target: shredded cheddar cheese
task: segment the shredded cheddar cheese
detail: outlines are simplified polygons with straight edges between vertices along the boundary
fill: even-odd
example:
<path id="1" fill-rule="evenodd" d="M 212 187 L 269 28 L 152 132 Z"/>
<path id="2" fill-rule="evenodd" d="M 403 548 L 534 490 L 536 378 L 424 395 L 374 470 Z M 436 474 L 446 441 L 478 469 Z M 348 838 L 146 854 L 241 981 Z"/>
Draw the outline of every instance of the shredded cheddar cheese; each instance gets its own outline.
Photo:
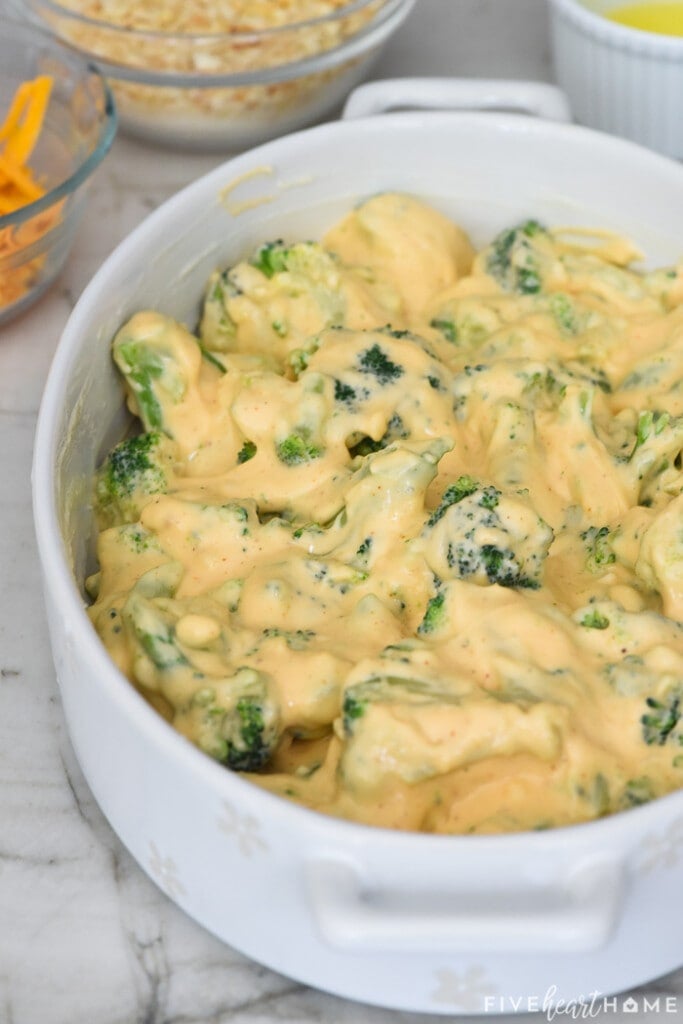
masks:
<path id="1" fill-rule="evenodd" d="M 37 179 L 29 163 L 42 131 L 53 85 L 51 75 L 41 75 L 21 84 L 15 94 L 0 129 L 0 217 L 17 211 L 41 198 L 45 193 L 45 188 Z M 10 225 L 0 230 L 0 310 L 15 303 L 32 288 L 45 261 L 44 255 L 38 254 L 27 259 L 22 258 L 22 253 L 44 236 L 59 219 L 61 202 L 18 225 Z"/>
<path id="2" fill-rule="evenodd" d="M 52 78 L 44 75 L 24 83 L 18 88 L 0 132 L 0 141 L 3 147 L 0 153 L 0 212 L 7 213 L 41 197 L 45 191 L 35 180 L 32 172 L 27 163 L 39 138 L 52 88 Z"/>

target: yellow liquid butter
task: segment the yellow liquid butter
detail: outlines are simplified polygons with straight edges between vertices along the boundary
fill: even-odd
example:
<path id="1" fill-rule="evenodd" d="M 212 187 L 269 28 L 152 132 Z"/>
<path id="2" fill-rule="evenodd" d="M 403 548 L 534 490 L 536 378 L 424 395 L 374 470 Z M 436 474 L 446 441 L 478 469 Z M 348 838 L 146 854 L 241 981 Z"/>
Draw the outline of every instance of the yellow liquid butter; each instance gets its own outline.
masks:
<path id="1" fill-rule="evenodd" d="M 672 36 L 683 36 L 683 2 L 647 2 L 620 6 L 605 13 L 610 20 L 626 26 L 649 32 Z"/>

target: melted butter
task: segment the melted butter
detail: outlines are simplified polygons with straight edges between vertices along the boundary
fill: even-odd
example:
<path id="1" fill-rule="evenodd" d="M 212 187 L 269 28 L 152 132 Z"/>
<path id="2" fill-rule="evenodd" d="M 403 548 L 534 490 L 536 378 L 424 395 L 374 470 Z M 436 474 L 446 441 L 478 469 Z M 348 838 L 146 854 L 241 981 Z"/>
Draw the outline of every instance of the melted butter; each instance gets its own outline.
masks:
<path id="1" fill-rule="evenodd" d="M 683 36 L 683 4 L 679 2 L 648 2 L 644 3 L 628 4 L 614 8 L 606 12 L 606 16 L 617 23 L 644 31 L 671 36 Z"/>
<path id="2" fill-rule="evenodd" d="M 440 832 L 495 832 L 560 826 L 622 810 L 682 786 L 683 538 L 680 531 L 683 436 L 683 274 L 673 269 L 638 274 L 629 264 L 638 254 L 629 242 L 596 230 L 548 232 L 532 222 L 510 229 L 477 255 L 462 229 L 413 197 L 378 195 L 351 212 L 318 243 L 274 244 L 210 278 L 197 336 L 157 312 L 138 312 L 116 335 L 113 354 L 126 379 L 128 402 L 152 440 L 150 465 L 120 456 L 97 480 L 99 573 L 89 581 L 92 619 L 114 660 L 153 705 L 185 736 L 259 785 L 320 811 L 385 827 Z"/>

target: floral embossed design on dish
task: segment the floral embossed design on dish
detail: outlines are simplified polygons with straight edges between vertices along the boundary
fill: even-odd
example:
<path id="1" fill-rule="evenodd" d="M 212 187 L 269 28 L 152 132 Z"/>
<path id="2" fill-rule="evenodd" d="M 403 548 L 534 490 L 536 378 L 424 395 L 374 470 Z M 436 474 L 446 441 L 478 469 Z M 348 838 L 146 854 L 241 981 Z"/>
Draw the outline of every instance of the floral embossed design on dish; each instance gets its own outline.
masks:
<path id="1" fill-rule="evenodd" d="M 175 899 L 185 894 L 186 890 L 178 878 L 178 869 L 176 863 L 171 857 L 164 856 L 159 850 L 154 842 L 149 841 L 150 853 L 148 860 L 149 870 L 157 883 L 170 898 Z"/>
<path id="2" fill-rule="evenodd" d="M 268 850 L 268 845 L 261 834 L 261 826 L 258 820 L 250 815 L 241 815 L 229 801 L 222 801 L 223 811 L 217 822 L 219 829 L 227 835 L 236 839 L 239 850 L 245 857 L 251 857 L 253 853 L 259 850 L 264 852 Z"/>
<path id="3" fill-rule="evenodd" d="M 489 982 L 484 968 L 476 965 L 460 972 L 447 968 L 440 968 L 435 973 L 437 987 L 432 994 L 432 1002 L 455 1006 L 471 1012 L 482 1012 L 484 1008 L 483 1004 L 485 997 L 494 995 L 497 991 L 496 987 Z"/>
<path id="4" fill-rule="evenodd" d="M 677 865 L 683 851 L 683 817 L 679 817 L 672 820 L 665 831 L 657 834 L 651 833 L 643 839 L 637 850 L 637 870 L 645 872 L 671 868 Z"/>

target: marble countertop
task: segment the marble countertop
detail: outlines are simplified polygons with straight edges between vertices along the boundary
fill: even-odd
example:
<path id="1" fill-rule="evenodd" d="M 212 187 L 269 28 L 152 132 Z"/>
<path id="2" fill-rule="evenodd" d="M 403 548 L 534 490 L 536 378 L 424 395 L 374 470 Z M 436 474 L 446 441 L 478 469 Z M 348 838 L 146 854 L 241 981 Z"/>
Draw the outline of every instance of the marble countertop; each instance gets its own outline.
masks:
<path id="1" fill-rule="evenodd" d="M 323 1022 L 338 1024 L 413 1024 L 438 1019 L 365 1008 L 305 988 L 246 960 L 191 921 L 160 892 L 130 857 L 99 811 L 77 766 L 66 734 L 49 646 L 32 525 L 29 476 L 35 420 L 48 367 L 67 315 L 92 274 L 115 245 L 164 199 L 220 161 L 218 156 L 163 153 L 120 136 L 95 179 L 88 212 L 69 262 L 60 279 L 32 310 L 0 331 L 0 480 L 0 602 L 0 1024 L 259 1024 Z M 427 74 L 551 80 L 544 0 L 421 0 L 374 70 L 373 78 Z M 674 996 L 683 1017 L 683 971 L 651 984 L 646 991 Z M 641 1001 L 629 1021 L 650 1019 L 640 992 L 634 994 Z"/>

